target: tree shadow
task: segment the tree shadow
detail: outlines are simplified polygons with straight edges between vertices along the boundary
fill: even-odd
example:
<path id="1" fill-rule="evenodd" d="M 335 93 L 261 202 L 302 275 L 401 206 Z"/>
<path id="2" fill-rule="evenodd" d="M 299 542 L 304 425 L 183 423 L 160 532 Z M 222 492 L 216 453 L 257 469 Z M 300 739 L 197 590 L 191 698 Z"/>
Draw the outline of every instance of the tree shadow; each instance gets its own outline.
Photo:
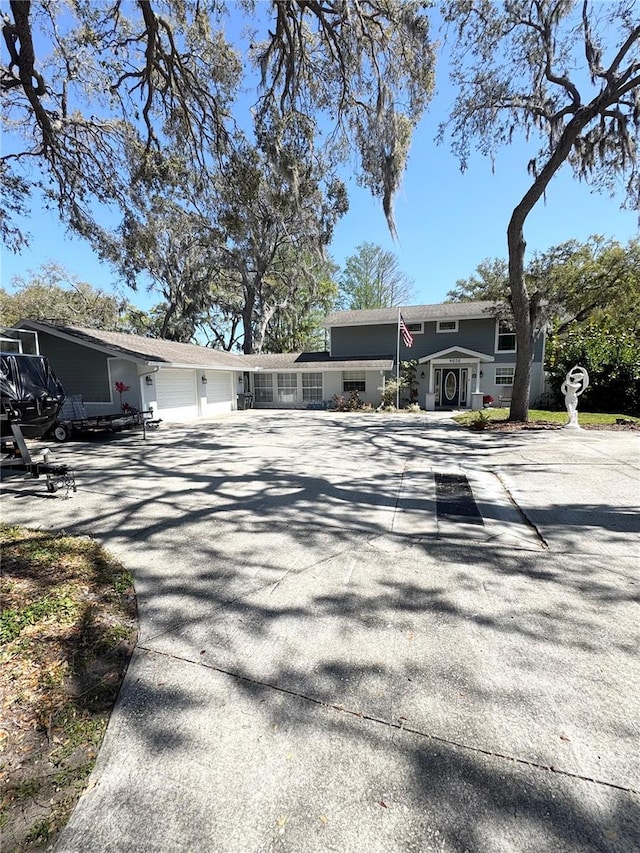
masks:
<path id="1" fill-rule="evenodd" d="M 330 734 L 341 742 L 341 754 L 387 755 L 389 777 L 377 766 L 350 788 L 354 805 L 364 796 L 380 810 L 408 808 L 409 836 L 400 834 L 388 849 L 509 850 L 628 850 L 640 825 L 637 800 L 614 785 L 638 789 L 631 751 L 636 734 L 631 703 L 637 655 L 631 611 L 639 599 L 632 572 L 593 556 L 552 554 L 523 548 L 422 535 L 391 536 L 392 520 L 398 513 L 433 514 L 433 498 L 427 491 L 402 492 L 402 474 L 407 470 L 492 465 L 498 453 L 527 447 L 528 436 L 505 434 L 488 439 L 417 419 L 340 418 L 321 414 L 299 418 L 270 413 L 159 434 L 146 442 L 127 435 L 123 441 L 62 448 L 65 458 L 77 457 L 81 485 L 77 500 L 47 504 L 47 522 L 71 533 L 93 534 L 134 569 L 141 616 L 141 644 L 136 654 L 152 656 L 156 669 L 138 675 L 133 668 L 102 768 L 130 766 L 131 759 L 117 753 L 118 731 L 134 739 L 136 760 L 156 763 L 171 754 L 198 752 L 199 732 L 181 727 L 182 718 L 217 708 L 221 679 L 260 731 L 286 725 L 298 744 Z M 602 540 L 613 547 L 627 542 L 639 523 L 626 510 L 576 503 L 549 509 L 549 525 L 600 523 Z M 212 694 L 200 694 L 179 681 L 188 666 L 210 679 Z M 14 500 L 11 516 L 30 516 L 25 501 Z M 287 849 L 317 849 L 302 836 Z M 599 747 L 612 751 L 599 766 L 595 756 Z M 349 849 L 338 829 L 333 849 Z M 163 666 L 171 660 L 173 676 L 164 684 Z M 314 774 L 312 746 L 304 773 Z M 27 483 L 6 495 L 30 494 Z M 111 774 L 111 791 L 123 789 Z M 397 785 L 397 803 L 387 792 Z"/>

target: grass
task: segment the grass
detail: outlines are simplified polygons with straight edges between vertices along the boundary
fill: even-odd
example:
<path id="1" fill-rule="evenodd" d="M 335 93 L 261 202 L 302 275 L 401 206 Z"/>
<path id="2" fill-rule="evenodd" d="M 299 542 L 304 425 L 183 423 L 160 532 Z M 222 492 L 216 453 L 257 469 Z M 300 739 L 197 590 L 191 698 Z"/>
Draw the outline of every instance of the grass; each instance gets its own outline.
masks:
<path id="1" fill-rule="evenodd" d="M 640 418 L 634 418 L 627 415 L 604 413 L 579 412 L 578 411 L 578 421 L 581 426 L 589 426 L 596 425 L 600 426 L 615 425 L 617 419 L 631 420 L 640 425 Z M 533 423 L 565 425 L 569 418 L 566 411 L 552 411 L 531 409 L 529 413 L 529 422 Z M 491 422 L 499 422 L 508 420 L 509 408 L 488 408 L 480 411 Z M 454 417 L 454 421 L 467 426 L 477 419 L 480 413 L 473 411 Z"/>
<path id="2" fill-rule="evenodd" d="M 0 524 L 3 574 L 0 589 L 3 606 L 0 615 L 0 693 L 2 697 L 2 727 L 0 731 L 0 822 L 3 853 L 35 853 L 50 845 L 67 821 L 91 771 L 135 641 L 137 620 L 132 576 L 91 538 L 75 537 Z"/>

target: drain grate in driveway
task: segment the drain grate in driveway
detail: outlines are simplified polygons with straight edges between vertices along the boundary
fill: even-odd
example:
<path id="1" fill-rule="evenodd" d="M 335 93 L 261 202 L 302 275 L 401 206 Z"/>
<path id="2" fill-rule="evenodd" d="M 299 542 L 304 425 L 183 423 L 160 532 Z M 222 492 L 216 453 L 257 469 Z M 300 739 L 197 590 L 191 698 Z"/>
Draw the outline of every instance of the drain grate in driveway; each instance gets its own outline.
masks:
<path id="1" fill-rule="evenodd" d="M 436 491 L 436 509 L 438 517 L 482 525 L 483 522 L 466 475 L 434 472 Z"/>

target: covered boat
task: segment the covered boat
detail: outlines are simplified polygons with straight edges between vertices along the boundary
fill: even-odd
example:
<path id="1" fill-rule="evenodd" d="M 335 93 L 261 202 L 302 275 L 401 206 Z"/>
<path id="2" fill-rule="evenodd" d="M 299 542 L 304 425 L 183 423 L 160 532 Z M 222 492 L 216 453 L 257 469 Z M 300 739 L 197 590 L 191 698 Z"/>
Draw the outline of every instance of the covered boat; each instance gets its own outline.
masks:
<path id="1" fill-rule="evenodd" d="M 2 441 L 13 439 L 11 423 L 18 423 L 25 438 L 40 438 L 54 425 L 66 395 L 62 385 L 53 372 L 46 358 L 42 356 L 19 353 L 0 353 L 0 430 Z"/>

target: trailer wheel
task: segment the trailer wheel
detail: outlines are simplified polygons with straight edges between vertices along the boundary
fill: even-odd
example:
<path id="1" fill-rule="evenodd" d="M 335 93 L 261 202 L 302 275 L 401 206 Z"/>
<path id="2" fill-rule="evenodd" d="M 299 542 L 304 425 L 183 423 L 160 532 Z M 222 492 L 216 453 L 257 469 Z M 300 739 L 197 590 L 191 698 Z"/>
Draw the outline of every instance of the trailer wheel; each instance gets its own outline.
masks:
<path id="1" fill-rule="evenodd" d="M 69 429 L 63 424 L 57 424 L 53 430 L 53 437 L 56 441 L 61 443 L 66 441 L 69 437 Z"/>

